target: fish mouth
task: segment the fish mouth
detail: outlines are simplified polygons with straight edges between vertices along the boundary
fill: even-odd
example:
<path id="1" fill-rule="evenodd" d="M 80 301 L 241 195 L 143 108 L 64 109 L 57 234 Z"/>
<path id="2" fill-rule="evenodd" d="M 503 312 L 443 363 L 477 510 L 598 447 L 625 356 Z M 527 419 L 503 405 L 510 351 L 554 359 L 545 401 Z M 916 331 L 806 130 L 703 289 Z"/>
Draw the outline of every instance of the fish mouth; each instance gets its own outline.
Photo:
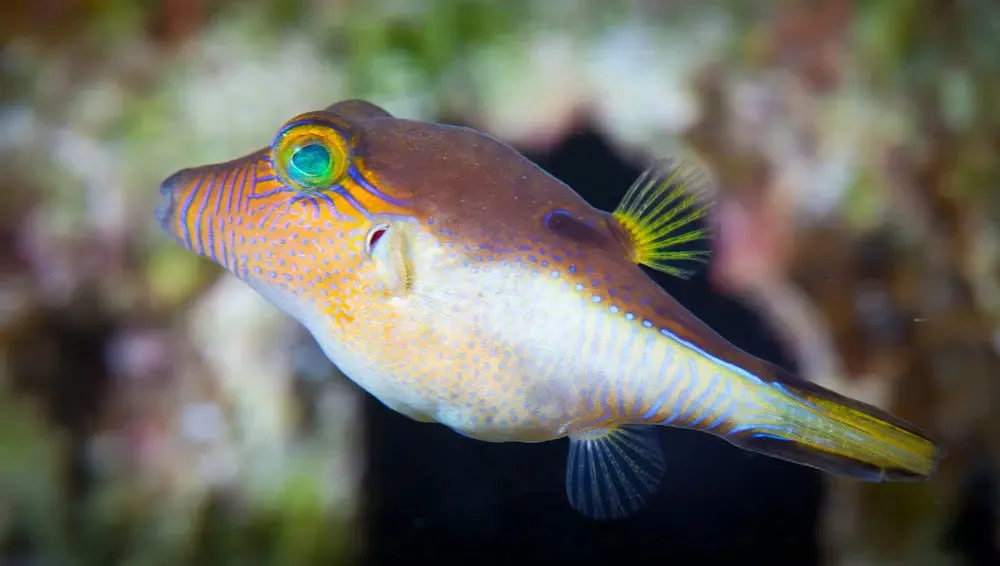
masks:
<path id="1" fill-rule="evenodd" d="M 161 201 L 156 207 L 154 213 L 155 218 L 159 226 L 165 231 L 173 235 L 173 231 L 171 225 L 171 221 L 176 209 L 176 199 L 170 187 L 164 183 L 160 185 L 159 191 L 161 196 Z"/>
<path id="2" fill-rule="evenodd" d="M 179 233 L 177 224 L 178 218 L 178 200 L 187 188 L 189 176 L 186 169 L 175 173 L 164 180 L 159 186 L 160 200 L 154 211 L 155 220 L 162 230 L 174 240 L 184 245 Z"/>

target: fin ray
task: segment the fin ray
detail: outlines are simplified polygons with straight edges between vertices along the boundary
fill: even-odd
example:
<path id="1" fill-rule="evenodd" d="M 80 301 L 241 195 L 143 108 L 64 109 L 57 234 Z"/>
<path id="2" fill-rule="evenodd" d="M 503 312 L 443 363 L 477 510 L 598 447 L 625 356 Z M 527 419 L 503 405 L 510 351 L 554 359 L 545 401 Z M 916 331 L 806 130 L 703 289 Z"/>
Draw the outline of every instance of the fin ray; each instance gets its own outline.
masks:
<path id="1" fill-rule="evenodd" d="M 570 436 L 570 450 L 567 465 L 566 488 L 571 506 L 585 516 L 598 520 L 621 519 L 633 514 L 643 506 L 657 490 L 664 471 L 664 457 L 655 428 L 647 426 L 628 426 L 594 430 Z"/>
<path id="2" fill-rule="evenodd" d="M 768 391 L 755 394 L 757 409 L 740 417 L 725 435 L 729 440 L 742 448 L 816 468 L 830 473 L 868 481 L 914 481 L 926 479 L 934 473 L 945 452 L 917 427 L 876 407 L 846 397 L 809 382 L 801 383 L 791 378 L 767 384 Z"/>
<path id="3" fill-rule="evenodd" d="M 708 230 L 702 227 L 689 229 L 689 225 L 704 218 L 711 203 L 706 201 L 707 175 L 704 170 L 685 161 L 669 158 L 656 163 L 645 171 L 630 188 L 612 215 L 629 240 L 633 261 L 678 277 L 688 277 L 692 271 L 677 267 L 674 263 L 678 261 L 704 262 L 710 253 L 706 250 L 694 250 L 676 249 L 680 245 L 696 242 L 710 237 Z"/>

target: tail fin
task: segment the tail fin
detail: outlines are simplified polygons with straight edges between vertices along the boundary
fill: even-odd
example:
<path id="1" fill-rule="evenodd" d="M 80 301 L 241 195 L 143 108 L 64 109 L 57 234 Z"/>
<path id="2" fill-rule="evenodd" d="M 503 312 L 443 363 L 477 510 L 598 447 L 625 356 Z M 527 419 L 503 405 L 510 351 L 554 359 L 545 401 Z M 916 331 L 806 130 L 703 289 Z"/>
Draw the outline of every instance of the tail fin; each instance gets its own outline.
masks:
<path id="1" fill-rule="evenodd" d="M 922 480 L 934 474 L 944 453 L 931 439 L 916 427 L 878 408 L 844 396 L 807 381 L 783 376 L 782 380 L 765 383 L 752 397 L 754 401 L 727 432 L 728 439 L 742 448 L 814 467 L 830 473 L 870 481 L 905 481 Z"/>

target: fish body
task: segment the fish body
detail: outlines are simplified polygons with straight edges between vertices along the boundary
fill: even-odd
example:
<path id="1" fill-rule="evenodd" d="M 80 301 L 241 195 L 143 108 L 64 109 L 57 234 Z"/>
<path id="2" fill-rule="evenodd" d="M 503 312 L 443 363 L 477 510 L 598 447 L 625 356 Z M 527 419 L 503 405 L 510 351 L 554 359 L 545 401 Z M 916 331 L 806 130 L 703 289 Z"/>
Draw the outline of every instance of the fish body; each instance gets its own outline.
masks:
<path id="1" fill-rule="evenodd" d="M 689 227 L 706 210 L 695 189 L 705 180 L 698 170 L 676 161 L 661 162 L 644 173 L 614 212 L 601 211 L 504 143 L 469 128 L 396 118 L 373 104 L 351 100 L 295 117 L 280 128 L 269 147 L 234 161 L 182 170 L 162 182 L 158 222 L 179 244 L 222 265 L 305 326 L 344 374 L 387 406 L 420 422 L 437 422 L 473 439 L 497 442 L 539 442 L 570 438 L 566 488 L 572 507 L 595 519 L 620 518 L 636 512 L 655 491 L 664 467 L 655 426 L 675 426 L 712 432 L 740 447 L 865 480 L 919 479 L 932 474 L 941 452 L 920 430 L 880 410 L 828 391 L 738 349 L 692 315 L 639 268 L 640 264 L 683 276 L 675 262 L 698 257 L 677 247 L 705 235 Z"/>

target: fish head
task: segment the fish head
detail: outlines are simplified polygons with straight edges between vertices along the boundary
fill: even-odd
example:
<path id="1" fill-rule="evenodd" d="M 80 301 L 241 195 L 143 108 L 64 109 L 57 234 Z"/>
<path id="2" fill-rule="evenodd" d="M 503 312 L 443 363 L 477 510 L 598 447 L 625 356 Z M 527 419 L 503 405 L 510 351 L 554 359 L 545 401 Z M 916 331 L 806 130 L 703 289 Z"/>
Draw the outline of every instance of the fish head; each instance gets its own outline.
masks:
<path id="1" fill-rule="evenodd" d="M 344 101 L 321 111 L 302 113 L 281 126 L 268 147 L 232 161 L 181 170 L 165 180 L 160 187 L 163 200 L 156 214 L 160 224 L 180 245 L 224 267 L 316 333 L 370 340 L 409 340 L 422 329 L 406 306 L 414 288 L 460 281 L 466 291 L 489 272 L 475 267 L 508 264 L 533 265 L 537 271 L 570 270 L 569 259 L 611 248 L 624 267 L 633 268 L 614 235 L 610 215 L 593 208 L 570 189 L 504 143 L 470 128 L 395 118 L 377 106 L 361 101 Z M 467 309 L 488 306 L 489 296 L 478 296 L 450 306 Z"/>

